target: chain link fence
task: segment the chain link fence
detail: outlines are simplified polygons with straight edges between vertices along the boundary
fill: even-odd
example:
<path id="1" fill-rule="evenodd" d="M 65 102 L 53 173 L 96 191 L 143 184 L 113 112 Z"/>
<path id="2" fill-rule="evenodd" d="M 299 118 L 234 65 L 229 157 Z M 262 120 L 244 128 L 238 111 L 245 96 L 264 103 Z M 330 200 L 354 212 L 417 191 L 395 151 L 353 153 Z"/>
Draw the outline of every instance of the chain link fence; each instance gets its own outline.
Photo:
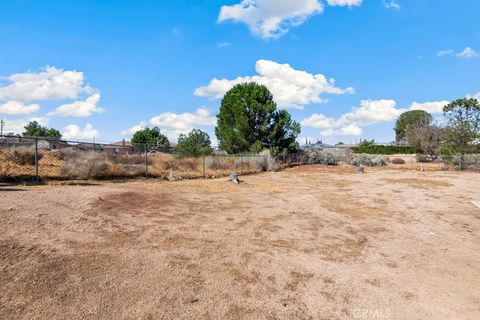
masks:
<path id="1" fill-rule="evenodd" d="M 336 149 L 319 151 L 312 151 L 283 155 L 278 158 L 281 167 L 284 168 L 302 165 L 313 165 L 317 164 L 326 165 L 345 165 L 382 168 L 391 169 L 402 169 L 426 171 L 447 170 L 466 170 L 480 172 L 480 155 L 476 154 L 461 155 L 460 154 L 445 156 L 435 159 L 425 155 L 407 155 L 403 154 L 393 155 L 363 154 L 354 154 L 348 149 L 340 149 Z"/>
<path id="2" fill-rule="evenodd" d="M 113 144 L 102 144 L 90 142 L 67 141 L 47 138 L 3 137 L 0 141 L 0 180 L 17 180 L 21 181 L 36 180 L 50 180 L 54 179 L 65 180 L 108 179 L 145 177 L 175 180 L 226 176 L 233 171 L 239 174 L 248 174 L 264 171 L 267 167 L 267 157 L 258 155 L 231 155 L 214 154 L 205 156 L 181 158 L 175 156 L 173 149 L 159 149 L 154 146 L 146 144 L 137 144 L 133 145 L 124 141 Z"/>
<path id="3" fill-rule="evenodd" d="M 435 160 L 423 155 L 380 155 L 354 154 L 348 149 L 337 149 L 318 151 L 311 151 L 278 156 L 275 160 L 265 155 L 232 155 L 214 154 L 206 156 L 180 158 L 175 155 L 173 149 L 160 150 L 154 146 L 145 144 L 131 144 L 124 141 L 112 144 L 103 144 L 90 142 L 68 141 L 49 138 L 16 137 L 0 137 L 0 180 L 32 181 L 57 179 L 64 180 L 111 179 L 144 177 L 174 180 L 228 176 L 232 171 L 242 175 L 270 170 L 274 167 L 278 169 L 302 165 L 344 165 L 398 169 L 421 170 L 468 170 L 480 172 L 480 155 L 449 155 Z"/>

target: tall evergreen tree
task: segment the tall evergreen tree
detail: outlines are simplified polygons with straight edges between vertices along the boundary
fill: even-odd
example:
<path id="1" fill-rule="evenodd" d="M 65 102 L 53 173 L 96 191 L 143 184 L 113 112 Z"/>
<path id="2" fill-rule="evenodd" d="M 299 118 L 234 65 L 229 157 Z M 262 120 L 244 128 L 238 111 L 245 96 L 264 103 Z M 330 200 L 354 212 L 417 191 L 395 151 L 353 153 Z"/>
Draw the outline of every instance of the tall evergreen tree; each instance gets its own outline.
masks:
<path id="1" fill-rule="evenodd" d="M 278 110 L 270 92 L 265 86 L 252 82 L 237 85 L 227 92 L 222 100 L 219 114 L 217 116 L 217 126 L 215 130 L 216 135 L 219 141 L 219 148 L 231 154 L 246 152 L 259 152 L 263 149 L 271 149 L 273 153 L 281 153 L 292 152 L 298 149 L 298 145 L 296 139 L 300 133 L 301 129 L 299 124 L 293 120 L 288 112 L 284 110 Z"/>

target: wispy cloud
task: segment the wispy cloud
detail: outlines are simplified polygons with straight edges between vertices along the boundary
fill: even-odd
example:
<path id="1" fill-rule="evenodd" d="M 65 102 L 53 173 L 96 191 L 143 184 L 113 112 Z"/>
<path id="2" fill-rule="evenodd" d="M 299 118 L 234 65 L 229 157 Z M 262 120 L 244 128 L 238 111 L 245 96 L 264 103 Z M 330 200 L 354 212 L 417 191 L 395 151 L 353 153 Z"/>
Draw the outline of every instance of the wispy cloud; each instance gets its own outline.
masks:
<path id="1" fill-rule="evenodd" d="M 436 53 L 438 57 L 455 56 L 459 58 L 463 58 L 468 59 L 478 57 L 479 55 L 475 50 L 470 47 L 466 47 L 466 48 L 459 52 L 455 52 L 453 49 L 442 50 Z"/>
<path id="2" fill-rule="evenodd" d="M 232 45 L 231 44 L 230 42 L 218 42 L 217 45 L 217 47 L 222 48 L 228 47 Z"/>
<path id="3" fill-rule="evenodd" d="M 383 2 L 384 6 L 388 9 L 393 9 L 400 10 L 401 8 L 400 4 L 394 0 L 384 0 Z"/>
<path id="4" fill-rule="evenodd" d="M 437 51 L 437 56 L 440 57 L 448 56 L 454 54 L 454 50 L 450 49 L 446 49 L 448 50 L 442 50 L 438 52 Z"/>

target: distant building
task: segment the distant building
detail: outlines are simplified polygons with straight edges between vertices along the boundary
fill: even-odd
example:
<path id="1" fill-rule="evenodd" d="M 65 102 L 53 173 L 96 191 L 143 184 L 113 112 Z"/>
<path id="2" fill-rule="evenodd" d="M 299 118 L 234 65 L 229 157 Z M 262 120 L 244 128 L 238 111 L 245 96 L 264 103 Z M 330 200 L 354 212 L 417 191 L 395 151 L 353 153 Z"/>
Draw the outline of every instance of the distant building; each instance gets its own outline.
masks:
<path id="1" fill-rule="evenodd" d="M 129 154 L 133 154 L 133 147 L 131 142 L 127 142 L 123 139 L 122 141 L 113 143 L 112 144 L 104 145 L 101 148 L 105 153 L 114 154 L 124 155 Z"/>
<path id="2" fill-rule="evenodd" d="M 37 145 L 39 149 L 53 150 L 65 148 L 70 146 L 68 143 L 56 138 L 36 138 L 38 139 L 27 137 L 23 137 L 19 135 L 13 136 L 5 136 L 0 138 L 0 147 L 35 147 L 35 140 L 37 140 Z"/>
<path id="3" fill-rule="evenodd" d="M 87 150 L 99 150 L 101 149 L 101 145 L 100 144 L 92 143 L 79 143 L 75 144 L 72 144 L 72 146 L 74 149 Z"/>
<path id="4" fill-rule="evenodd" d="M 66 142 L 62 141 L 58 139 L 38 139 L 38 148 L 42 149 L 53 150 L 61 149 L 66 148 L 71 146 Z M 33 140 L 31 144 L 34 144 Z"/>
<path id="5" fill-rule="evenodd" d="M 303 150 L 306 151 L 322 151 L 326 149 L 336 149 L 337 147 L 335 146 L 323 143 L 322 140 L 317 140 L 317 142 L 315 143 L 307 143 L 299 147 Z"/>
<path id="6" fill-rule="evenodd" d="M 34 140 L 32 139 L 26 139 L 19 135 L 8 135 L 10 136 L 6 136 L 0 137 L 0 147 L 13 147 L 30 146 L 34 145 Z"/>

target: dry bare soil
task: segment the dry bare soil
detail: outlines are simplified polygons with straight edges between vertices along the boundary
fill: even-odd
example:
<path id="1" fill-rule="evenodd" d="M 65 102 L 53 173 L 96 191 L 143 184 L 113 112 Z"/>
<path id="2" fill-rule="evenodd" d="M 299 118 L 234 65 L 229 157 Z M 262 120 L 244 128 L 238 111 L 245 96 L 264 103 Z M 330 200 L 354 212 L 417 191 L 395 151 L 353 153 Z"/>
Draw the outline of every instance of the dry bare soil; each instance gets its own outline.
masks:
<path id="1" fill-rule="evenodd" d="M 170 182 L 150 181 L 68 186 L 0 187 L 0 319 L 439 319 L 480 319 L 480 210 L 471 204 L 471 200 L 480 200 L 480 175 L 472 173 L 372 170 L 363 175 L 352 173 L 353 169 L 313 166 L 245 177 L 242 184 L 236 185 L 224 179 Z"/>

